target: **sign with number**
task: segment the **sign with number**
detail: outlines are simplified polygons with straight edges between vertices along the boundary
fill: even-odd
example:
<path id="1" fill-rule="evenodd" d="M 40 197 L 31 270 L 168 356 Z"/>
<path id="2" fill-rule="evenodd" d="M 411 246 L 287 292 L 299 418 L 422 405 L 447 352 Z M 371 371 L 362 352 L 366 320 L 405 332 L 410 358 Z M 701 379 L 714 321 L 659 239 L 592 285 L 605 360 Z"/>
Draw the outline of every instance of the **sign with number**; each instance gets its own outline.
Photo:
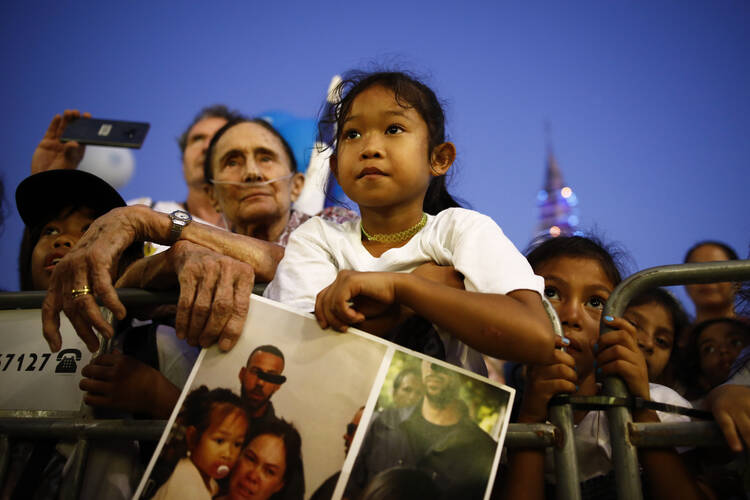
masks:
<path id="1" fill-rule="evenodd" d="M 81 379 L 81 368 L 89 362 L 92 356 L 84 344 L 79 338 L 67 318 L 62 315 L 60 328 L 64 349 L 56 353 L 51 353 L 42 335 L 41 312 L 38 308 L 26 310 L 0 310 L 0 381 L 0 410 L 21 410 L 78 411 L 81 406 L 83 393 L 78 386 Z"/>

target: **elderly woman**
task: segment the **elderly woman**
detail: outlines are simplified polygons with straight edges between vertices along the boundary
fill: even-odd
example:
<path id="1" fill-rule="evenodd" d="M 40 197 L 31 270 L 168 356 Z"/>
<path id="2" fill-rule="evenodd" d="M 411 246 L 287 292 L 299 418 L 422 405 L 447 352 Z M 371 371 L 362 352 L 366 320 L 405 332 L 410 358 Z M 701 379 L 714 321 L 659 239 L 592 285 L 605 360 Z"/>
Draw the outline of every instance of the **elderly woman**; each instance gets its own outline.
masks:
<path id="1" fill-rule="evenodd" d="M 186 212 L 160 213 L 143 206 L 122 207 L 98 219 L 73 251 L 56 266 L 43 308 L 43 330 L 53 352 L 60 349 L 59 311 L 63 309 L 88 347 L 94 351 L 99 345 L 91 327 L 108 336 L 112 334 L 111 326 L 104 320 L 94 299 L 94 295 L 119 318 L 125 317 L 125 309 L 116 294 L 112 282 L 121 252 L 135 241 L 151 241 L 172 246 L 168 251 L 139 261 L 117 280 L 116 287 L 173 288 L 179 283 L 181 293 L 176 321 L 177 334 L 194 345 L 210 345 L 218 339 L 221 348 L 227 350 L 233 346 L 242 329 L 254 280 L 270 281 L 283 254 L 283 244 L 291 231 L 308 217 L 290 208 L 302 189 L 304 177 L 299 173 L 290 147 L 278 132 L 263 120 L 233 120 L 217 131 L 210 144 L 205 163 L 206 178 L 214 183 L 209 185 L 209 196 L 233 233 L 195 222 Z M 71 290 L 84 291 L 72 295 Z"/>

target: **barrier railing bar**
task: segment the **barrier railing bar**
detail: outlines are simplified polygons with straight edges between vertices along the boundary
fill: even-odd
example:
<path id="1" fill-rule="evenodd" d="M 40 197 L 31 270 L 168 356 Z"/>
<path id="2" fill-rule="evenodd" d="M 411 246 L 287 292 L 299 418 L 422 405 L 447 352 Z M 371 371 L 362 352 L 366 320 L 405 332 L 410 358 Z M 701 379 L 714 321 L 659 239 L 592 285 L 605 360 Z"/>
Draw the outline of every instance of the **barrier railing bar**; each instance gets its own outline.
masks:
<path id="1" fill-rule="evenodd" d="M 570 404 L 549 406 L 550 421 L 560 430 L 561 442 L 554 447 L 555 473 L 557 481 L 555 489 L 557 500 L 581 500 L 581 491 L 578 477 L 578 461 L 576 455 L 573 425 L 573 411 Z"/>
<path id="2" fill-rule="evenodd" d="M 639 448 L 658 447 L 726 447 L 726 442 L 717 424 L 713 422 L 686 422 L 664 423 L 634 423 L 629 424 L 629 438 L 632 444 Z"/>
<path id="3" fill-rule="evenodd" d="M 526 424 L 510 423 L 507 431 L 504 445 L 509 448 L 543 448 L 552 447 L 556 445 L 559 438 L 559 433 L 556 427 L 550 424 Z"/>
<path id="4" fill-rule="evenodd" d="M 581 494 L 580 485 L 578 479 L 578 463 L 576 455 L 573 425 L 573 411 L 571 404 L 560 404 L 549 407 L 550 422 L 558 429 L 557 438 L 554 448 L 554 457 L 556 481 L 556 497 L 560 500 L 566 499 L 573 500 L 581 500 Z M 543 306 L 553 327 L 554 334 L 560 337 L 564 336 L 561 323 L 558 316 L 550 302 L 543 297 Z"/>
<path id="5" fill-rule="evenodd" d="M 67 438 L 108 439 L 139 439 L 155 441 L 159 439 L 166 425 L 166 420 L 97 420 L 77 419 L 3 418 L 0 422 L 0 434 L 7 434 L 16 437 L 31 437 L 41 439 Z"/>
<path id="6" fill-rule="evenodd" d="M 75 500 L 79 499 L 86 469 L 86 464 L 88 456 L 89 446 L 88 440 L 80 439 L 76 445 L 72 465 L 72 471 L 63 481 L 61 486 L 59 498 L 62 500 Z"/>
<path id="7" fill-rule="evenodd" d="M 720 261 L 722 262 L 694 263 L 653 267 L 641 271 L 630 276 L 617 286 L 607 301 L 602 313 L 601 334 L 613 330 L 602 321 L 604 316 L 621 317 L 632 298 L 653 287 L 728 281 L 741 281 L 750 279 L 750 261 Z M 622 407 L 614 407 L 607 410 L 612 448 L 612 455 L 619 500 L 643 500 L 636 447 L 629 438 L 629 431 L 632 421 L 629 409 Z M 603 393 L 617 397 L 628 397 L 628 391 L 623 381 L 618 377 L 606 377 L 603 383 Z"/>
<path id="8" fill-rule="evenodd" d="M 129 307 L 149 306 L 155 304 L 176 304 L 178 300 L 178 292 L 174 291 L 153 291 L 138 289 L 123 288 L 117 290 L 118 295 L 123 304 Z M 46 295 L 47 291 L 26 291 L 24 292 L 4 292 L 0 293 L 0 310 L 17 309 L 31 309 L 40 308 Z M 262 294 L 268 284 L 263 283 L 256 283 L 253 289 L 254 294 L 262 295 Z"/>

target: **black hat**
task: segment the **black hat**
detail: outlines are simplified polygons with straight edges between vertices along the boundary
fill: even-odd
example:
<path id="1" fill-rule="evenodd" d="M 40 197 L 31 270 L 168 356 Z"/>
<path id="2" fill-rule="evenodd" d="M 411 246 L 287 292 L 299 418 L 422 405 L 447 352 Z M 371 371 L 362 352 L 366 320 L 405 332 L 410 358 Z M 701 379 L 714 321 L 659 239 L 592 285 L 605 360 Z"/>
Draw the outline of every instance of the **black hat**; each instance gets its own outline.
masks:
<path id="1" fill-rule="evenodd" d="M 57 213 L 64 208 L 71 205 L 87 207 L 98 213 L 104 214 L 113 208 L 126 206 L 125 201 L 115 189 L 105 181 L 93 174 L 79 170 L 51 170 L 32 175 L 23 180 L 16 189 L 16 204 L 19 213 L 26 226 L 32 227 L 47 223 L 51 214 Z"/>

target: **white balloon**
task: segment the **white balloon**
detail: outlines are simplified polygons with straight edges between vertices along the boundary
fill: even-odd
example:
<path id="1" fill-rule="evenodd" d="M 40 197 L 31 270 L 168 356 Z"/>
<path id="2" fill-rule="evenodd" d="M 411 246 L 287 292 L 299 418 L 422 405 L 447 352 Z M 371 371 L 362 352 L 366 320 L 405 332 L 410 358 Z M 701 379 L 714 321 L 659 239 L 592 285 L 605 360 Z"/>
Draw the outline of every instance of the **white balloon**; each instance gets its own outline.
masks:
<path id="1" fill-rule="evenodd" d="M 100 146 L 93 146 L 89 145 L 81 162 L 78 167 L 78 169 L 94 174 L 101 178 L 117 189 L 124 187 L 130 180 L 133 174 L 135 167 L 135 161 L 133 153 L 129 149 Z"/>

